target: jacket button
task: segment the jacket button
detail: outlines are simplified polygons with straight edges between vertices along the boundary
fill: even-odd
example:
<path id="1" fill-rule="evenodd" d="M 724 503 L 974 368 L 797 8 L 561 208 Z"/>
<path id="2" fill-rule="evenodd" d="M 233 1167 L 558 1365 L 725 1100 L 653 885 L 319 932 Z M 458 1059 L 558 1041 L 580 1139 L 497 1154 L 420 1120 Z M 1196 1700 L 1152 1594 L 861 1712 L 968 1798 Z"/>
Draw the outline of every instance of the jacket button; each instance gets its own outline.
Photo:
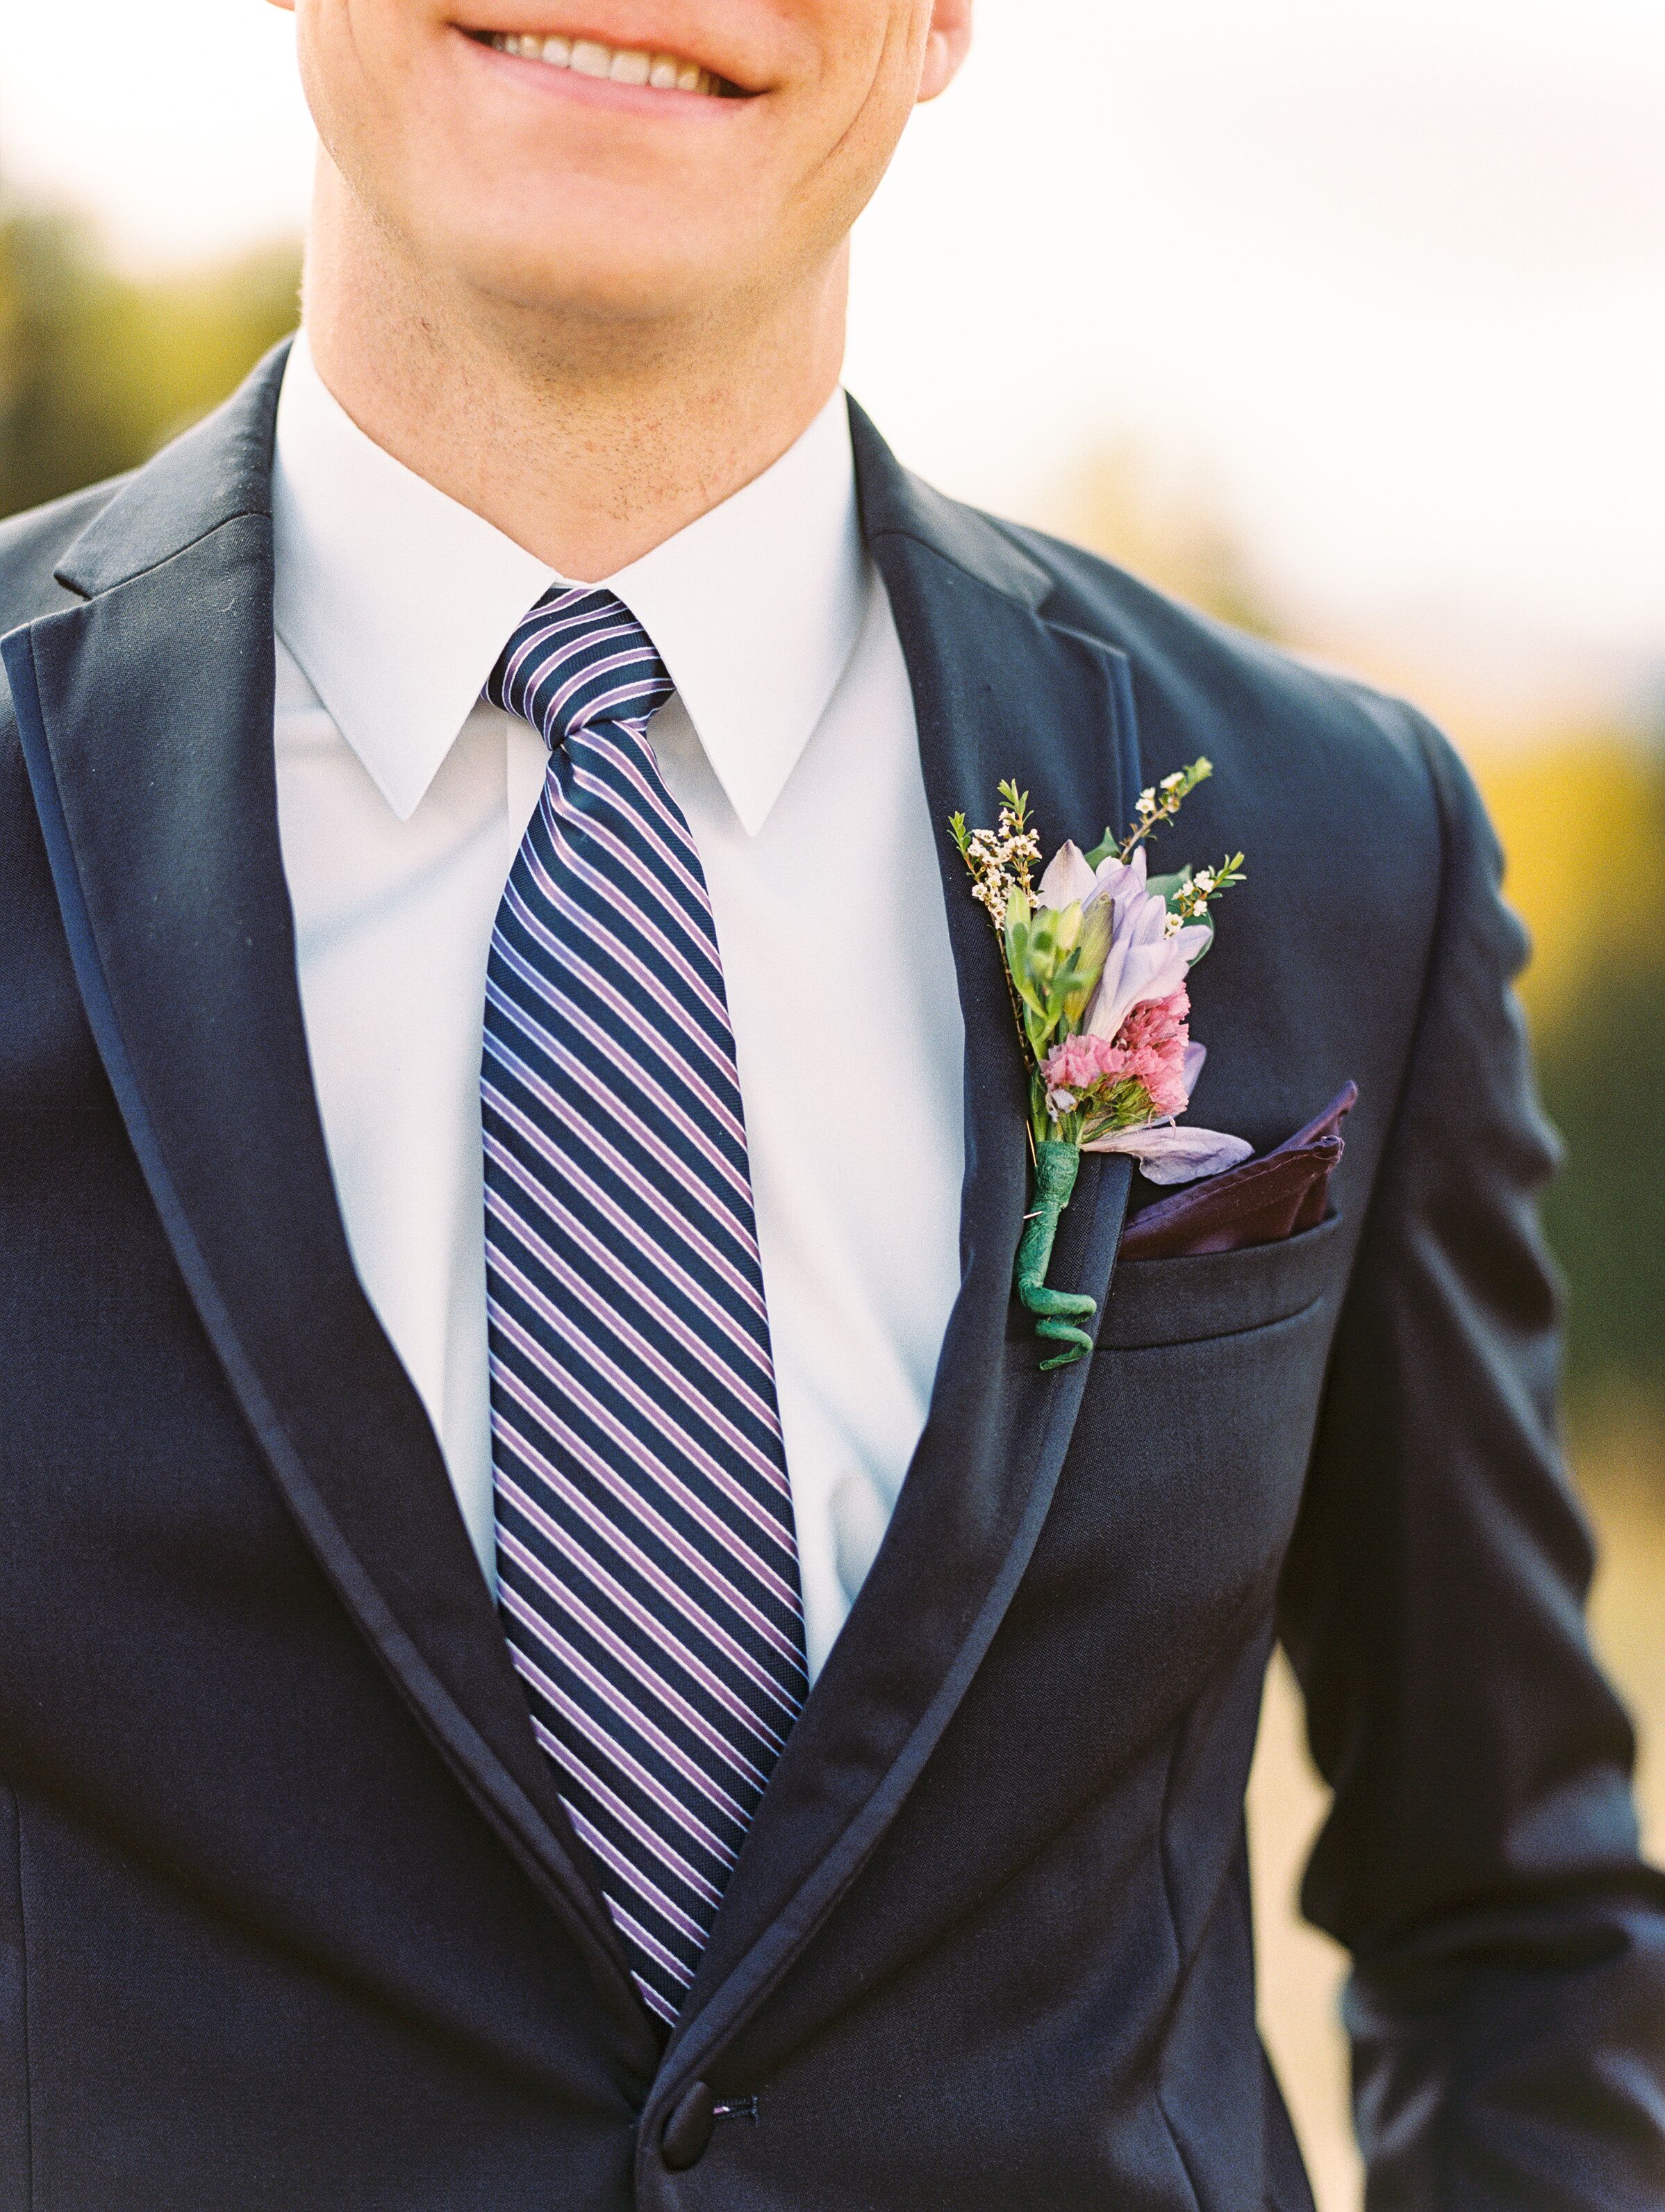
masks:
<path id="1" fill-rule="evenodd" d="M 706 2083 L 698 2080 L 683 2094 L 665 2124 L 660 2142 L 664 2165 L 672 2172 L 683 2172 L 695 2166 L 708 2149 L 714 2132 L 715 2107 L 713 2093 Z"/>

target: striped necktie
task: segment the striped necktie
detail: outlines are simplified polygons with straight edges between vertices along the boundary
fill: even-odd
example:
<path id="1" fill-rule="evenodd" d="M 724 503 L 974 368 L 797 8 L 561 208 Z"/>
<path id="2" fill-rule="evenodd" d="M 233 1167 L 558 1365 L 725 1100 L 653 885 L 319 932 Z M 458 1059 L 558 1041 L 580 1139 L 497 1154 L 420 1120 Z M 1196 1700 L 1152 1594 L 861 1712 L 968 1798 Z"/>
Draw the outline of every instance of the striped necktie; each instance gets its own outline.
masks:
<path id="1" fill-rule="evenodd" d="M 645 732 L 673 685 L 650 640 L 622 603 L 605 589 L 556 587 L 521 623 L 489 681 L 485 696 L 538 728 L 551 751 L 543 796 L 513 866 L 489 946 L 483 1063 L 487 1265 L 499 1602 L 513 1662 L 645 2003 L 665 2023 L 676 2018 L 711 1929 L 726 1880 L 807 1687 L 794 1524 L 779 1422 L 734 1048 L 711 908 L 697 852 Z"/>

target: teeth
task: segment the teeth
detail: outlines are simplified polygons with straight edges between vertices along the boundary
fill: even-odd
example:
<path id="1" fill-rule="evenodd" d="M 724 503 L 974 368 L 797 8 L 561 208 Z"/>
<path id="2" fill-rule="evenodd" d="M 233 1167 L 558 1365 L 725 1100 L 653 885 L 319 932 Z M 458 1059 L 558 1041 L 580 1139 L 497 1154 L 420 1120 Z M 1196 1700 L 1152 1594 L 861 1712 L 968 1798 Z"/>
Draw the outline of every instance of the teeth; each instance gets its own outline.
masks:
<path id="1" fill-rule="evenodd" d="M 599 41 L 550 35 L 492 33 L 484 41 L 498 51 L 589 76 L 629 85 L 713 95 L 719 94 L 721 81 L 713 73 L 672 54 L 650 52 L 645 50 L 614 49 Z"/>

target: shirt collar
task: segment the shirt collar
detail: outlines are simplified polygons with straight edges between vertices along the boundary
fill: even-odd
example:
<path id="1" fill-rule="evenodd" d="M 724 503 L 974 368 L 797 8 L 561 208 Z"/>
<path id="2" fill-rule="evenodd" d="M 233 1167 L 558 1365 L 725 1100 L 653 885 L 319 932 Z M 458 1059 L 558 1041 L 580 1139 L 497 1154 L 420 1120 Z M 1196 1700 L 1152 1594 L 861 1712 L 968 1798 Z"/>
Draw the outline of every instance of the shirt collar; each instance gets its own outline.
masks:
<path id="1" fill-rule="evenodd" d="M 413 814 L 470 714 L 504 643 L 527 610 L 560 576 L 491 525 L 406 468 L 359 430 L 324 386 L 302 335 L 292 351 L 279 400 L 273 483 L 276 629 L 397 817 Z M 654 640 L 713 769 L 748 835 L 761 829 L 820 719 L 854 647 L 866 586 L 847 406 L 840 392 L 782 458 L 742 490 L 607 581 Z"/>
<path id="2" fill-rule="evenodd" d="M 276 629 L 396 817 L 412 815 L 463 727 L 513 626 L 554 580 L 554 572 L 481 518 L 410 471 L 360 431 L 322 383 L 302 333 L 289 356 L 277 410 L 273 483 Z"/>
<path id="3" fill-rule="evenodd" d="M 784 456 L 750 483 L 608 581 L 654 641 L 714 770 L 746 834 L 756 836 L 779 797 L 823 713 L 854 647 L 866 603 L 866 557 L 860 531 L 848 405 L 840 392 Z"/>

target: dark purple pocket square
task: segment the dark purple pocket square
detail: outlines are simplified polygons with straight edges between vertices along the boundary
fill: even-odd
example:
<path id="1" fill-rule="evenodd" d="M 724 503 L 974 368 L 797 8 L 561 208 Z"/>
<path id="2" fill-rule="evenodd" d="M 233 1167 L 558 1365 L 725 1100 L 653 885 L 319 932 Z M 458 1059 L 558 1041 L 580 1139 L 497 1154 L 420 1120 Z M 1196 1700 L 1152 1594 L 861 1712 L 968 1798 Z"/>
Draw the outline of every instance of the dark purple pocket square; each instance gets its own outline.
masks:
<path id="1" fill-rule="evenodd" d="M 1129 1259 L 1165 1258 L 1222 1253 L 1281 1241 L 1320 1224 L 1326 1216 L 1329 1181 L 1345 1151 L 1340 1126 L 1358 1099 L 1358 1086 L 1350 1081 L 1318 1117 L 1272 1152 L 1157 1201 L 1131 1219 L 1122 1237 L 1120 1256 Z"/>

